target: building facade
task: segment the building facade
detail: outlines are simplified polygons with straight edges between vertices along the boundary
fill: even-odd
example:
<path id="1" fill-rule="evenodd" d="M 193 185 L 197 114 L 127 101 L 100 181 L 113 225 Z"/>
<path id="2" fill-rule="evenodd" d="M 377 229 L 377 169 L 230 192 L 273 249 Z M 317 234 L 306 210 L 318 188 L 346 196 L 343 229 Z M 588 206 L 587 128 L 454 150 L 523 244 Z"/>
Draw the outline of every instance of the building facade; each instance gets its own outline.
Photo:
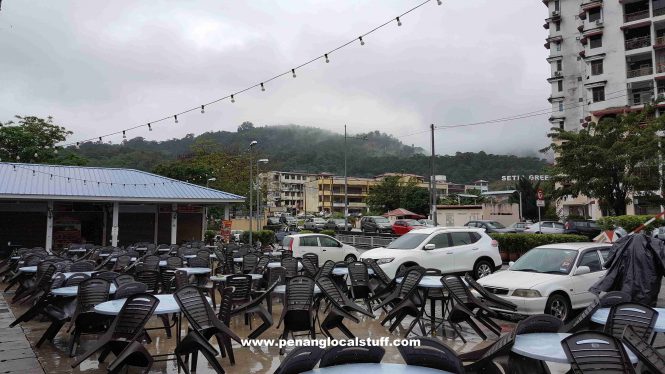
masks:
<path id="1" fill-rule="evenodd" d="M 306 210 L 305 201 L 307 192 L 305 189 L 306 184 L 311 181 L 316 180 L 316 175 L 312 174 L 293 172 L 272 171 L 261 173 L 259 177 L 261 188 L 265 190 L 266 202 L 265 206 L 269 214 L 277 212 L 282 212 L 297 213 L 306 211 L 313 212 L 315 207 Z"/>

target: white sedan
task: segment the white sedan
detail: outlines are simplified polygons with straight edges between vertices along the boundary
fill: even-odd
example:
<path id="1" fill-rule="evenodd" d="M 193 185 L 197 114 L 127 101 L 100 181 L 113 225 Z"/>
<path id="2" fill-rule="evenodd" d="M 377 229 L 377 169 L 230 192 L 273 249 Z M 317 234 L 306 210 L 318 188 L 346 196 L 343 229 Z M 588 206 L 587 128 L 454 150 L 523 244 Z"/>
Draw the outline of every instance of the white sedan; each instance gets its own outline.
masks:
<path id="1" fill-rule="evenodd" d="M 342 243 L 330 236 L 321 234 L 297 234 L 284 237 L 283 244 L 284 249 L 292 251 L 294 257 L 301 257 L 306 253 L 313 253 L 318 256 L 320 265 L 329 260 L 337 262 L 340 261 L 355 261 L 359 258 L 361 254 L 355 247 Z"/>
<path id="2" fill-rule="evenodd" d="M 559 222 L 553 221 L 542 221 L 530 225 L 522 232 L 527 233 L 532 233 L 555 234 L 565 234 L 565 228 L 564 224 Z"/>
<path id="3" fill-rule="evenodd" d="M 588 289 L 606 274 L 606 270 L 601 266 L 608 254 L 611 244 L 588 243 L 565 243 L 544 245 L 530 250 L 511 265 L 508 270 L 495 273 L 482 278 L 478 282 L 490 292 L 517 305 L 517 312 L 505 311 L 501 312 L 528 315 L 547 313 L 565 321 L 570 315 L 573 309 L 582 309 L 589 305 L 595 297 Z"/>

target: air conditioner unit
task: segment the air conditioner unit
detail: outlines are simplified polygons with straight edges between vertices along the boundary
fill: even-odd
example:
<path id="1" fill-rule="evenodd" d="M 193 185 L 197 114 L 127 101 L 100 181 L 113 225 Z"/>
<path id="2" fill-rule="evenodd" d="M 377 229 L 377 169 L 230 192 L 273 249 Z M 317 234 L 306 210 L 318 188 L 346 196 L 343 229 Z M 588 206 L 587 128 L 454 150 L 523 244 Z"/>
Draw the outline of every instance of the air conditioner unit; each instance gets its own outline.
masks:
<path id="1" fill-rule="evenodd" d="M 553 11 L 552 13 L 552 17 L 556 17 L 560 15 L 559 11 Z"/>
<path id="2" fill-rule="evenodd" d="M 597 25 L 595 26 L 601 26 L 603 25 L 603 21 L 601 20 L 597 20 L 595 24 Z"/>
<path id="3" fill-rule="evenodd" d="M 556 71 L 555 74 L 556 77 L 560 77 L 562 76 L 562 72 L 560 71 Z"/>

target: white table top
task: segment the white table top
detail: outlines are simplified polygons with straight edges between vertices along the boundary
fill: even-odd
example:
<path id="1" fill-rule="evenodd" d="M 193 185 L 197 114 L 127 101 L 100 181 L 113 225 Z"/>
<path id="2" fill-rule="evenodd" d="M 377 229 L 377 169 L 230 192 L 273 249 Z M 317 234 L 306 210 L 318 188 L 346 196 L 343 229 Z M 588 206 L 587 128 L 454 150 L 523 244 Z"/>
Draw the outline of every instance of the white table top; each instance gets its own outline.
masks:
<path id="1" fill-rule="evenodd" d="M 333 267 L 332 274 L 335 275 L 348 275 L 348 268 L 346 267 L 335 267 L 334 269 Z M 368 273 L 370 275 L 374 274 L 374 273 L 373 269 L 367 267 Z"/>
<path id="2" fill-rule="evenodd" d="M 9 259 L 14 260 L 19 260 L 20 258 L 20 256 L 13 256 Z"/>
<path id="3" fill-rule="evenodd" d="M 442 276 L 438 275 L 430 275 L 428 276 L 423 276 L 423 277 L 418 285 L 419 287 L 426 288 L 443 288 L 443 286 L 440 280 Z M 401 283 L 404 279 L 401 277 L 396 279 L 396 283 Z"/>
<path id="4" fill-rule="evenodd" d="M 103 257 L 108 257 L 112 254 L 108 253 L 100 253 L 99 256 L 100 257 L 105 258 Z"/>
<path id="5" fill-rule="evenodd" d="M 225 282 L 227 277 L 231 276 L 231 274 L 225 274 L 227 275 L 223 275 L 211 276 L 209 279 L 213 281 Z M 261 274 L 245 274 L 251 276 L 252 280 L 259 280 L 263 278 L 263 275 Z"/>
<path id="6" fill-rule="evenodd" d="M 318 368 L 311 371 L 304 372 L 303 374 L 307 373 L 316 374 L 314 373 L 324 374 L 348 374 L 351 372 L 361 372 L 364 374 L 378 374 L 382 373 L 395 374 L 451 374 L 450 372 L 424 367 L 401 364 L 381 363 L 377 364 L 367 363 L 363 363 L 359 364 L 352 364 L 340 365 L 322 368 Z"/>
<path id="7" fill-rule="evenodd" d="M 115 258 L 112 258 L 108 261 L 113 262 L 117 262 L 117 257 L 113 257 Z M 133 262 L 137 260 L 137 258 L 135 257 L 131 257 L 130 260 L 131 261 Z"/>
<path id="8" fill-rule="evenodd" d="M 571 335 L 567 333 L 533 333 L 518 335 L 515 338 L 515 342 L 511 351 L 522 356 L 549 362 L 565 363 L 569 363 L 568 359 L 561 344 L 562 340 Z M 630 350 L 626 348 L 629 358 L 633 363 L 637 363 L 638 359 Z"/>
<path id="9" fill-rule="evenodd" d="M 65 277 L 67 279 L 71 277 L 72 275 L 80 273 L 85 274 L 89 276 L 91 276 L 96 272 L 92 271 L 84 271 L 82 272 L 68 272 L 62 273 Z"/>
<path id="10" fill-rule="evenodd" d="M 51 290 L 51 293 L 56 296 L 77 296 L 78 288 L 78 286 L 69 286 L 65 287 L 62 287 Z M 109 294 L 113 294 L 116 292 L 116 288 L 115 284 L 111 283 L 109 292 L 111 293 Z"/>
<path id="11" fill-rule="evenodd" d="M 186 271 L 188 275 L 205 274 L 207 274 L 211 272 L 211 268 L 195 267 L 183 267 L 181 268 L 176 268 L 176 270 L 179 270 Z"/>
<path id="12" fill-rule="evenodd" d="M 241 263 L 243 262 L 243 258 L 241 257 L 237 257 L 236 259 L 235 257 L 233 261 L 237 263 Z"/>
<path id="13" fill-rule="evenodd" d="M 170 252 L 171 250 L 171 248 L 160 248 L 156 250 L 159 252 Z"/>
<path id="14" fill-rule="evenodd" d="M 153 295 L 160 300 L 153 314 L 155 315 L 175 313 L 181 312 L 179 306 L 175 300 L 173 294 L 163 294 L 159 295 Z M 94 307 L 94 310 L 98 313 L 106 315 L 118 315 L 127 298 L 122 298 L 124 299 L 113 300 L 101 303 Z M 211 302 L 210 298 L 207 298 L 209 302 Z"/>
<path id="15" fill-rule="evenodd" d="M 87 249 L 83 248 L 76 248 L 72 249 L 68 249 L 68 252 L 77 253 L 84 253 L 88 251 Z"/>
<path id="16" fill-rule="evenodd" d="M 603 325 L 605 325 L 609 316 L 610 308 L 600 308 L 592 315 L 591 320 L 596 323 Z M 652 308 L 658 312 L 658 316 L 654 328 L 654 332 L 665 332 L 665 308 Z"/>
<path id="17" fill-rule="evenodd" d="M 194 254 L 191 254 L 187 255 L 183 255 L 184 258 L 194 258 L 198 255 Z"/>
<path id="18" fill-rule="evenodd" d="M 279 262 L 270 262 L 269 264 L 268 262 L 267 268 L 272 268 L 281 267 L 281 263 Z M 299 261 L 297 264 L 298 271 L 302 269 L 302 265 Z"/>
<path id="19" fill-rule="evenodd" d="M 37 266 L 24 266 L 26 267 L 21 267 L 17 269 L 21 272 L 28 273 L 36 273 L 37 271 Z"/>
<path id="20" fill-rule="evenodd" d="M 280 294 L 285 294 L 286 292 L 286 286 L 284 285 L 277 285 L 273 291 L 273 293 Z M 320 294 L 321 292 L 320 287 L 319 289 L 318 285 L 314 285 L 314 294 Z"/>

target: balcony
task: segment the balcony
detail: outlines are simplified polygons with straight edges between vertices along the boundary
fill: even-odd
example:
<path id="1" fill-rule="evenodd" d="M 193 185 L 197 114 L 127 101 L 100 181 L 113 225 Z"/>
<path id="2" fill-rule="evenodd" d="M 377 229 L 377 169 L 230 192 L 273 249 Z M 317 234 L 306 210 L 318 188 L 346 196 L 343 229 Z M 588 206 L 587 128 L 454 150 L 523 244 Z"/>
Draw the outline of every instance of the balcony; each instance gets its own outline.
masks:
<path id="1" fill-rule="evenodd" d="M 650 35 L 646 35 L 648 36 L 644 36 L 628 39 L 625 42 L 625 49 L 627 50 L 631 50 L 650 46 L 651 44 L 651 39 Z"/>
<path id="2" fill-rule="evenodd" d="M 656 73 L 660 74 L 661 73 L 665 73 L 665 63 L 660 63 L 656 65 Z"/>
<path id="3" fill-rule="evenodd" d="M 665 7 L 661 8 L 654 8 L 653 11 L 653 17 L 657 17 L 660 16 L 665 15 Z"/>
<path id="4" fill-rule="evenodd" d="M 646 9 L 645 10 L 633 11 L 635 12 L 627 13 L 625 14 L 624 19 L 625 23 L 631 22 L 647 18 L 649 18 L 649 11 L 650 10 Z"/>
<path id="5" fill-rule="evenodd" d="M 655 49 L 665 48 L 665 36 L 659 36 L 655 38 L 654 50 Z"/>
<path id="6" fill-rule="evenodd" d="M 634 106 L 641 105 L 649 103 L 653 100 L 653 91 L 651 88 L 649 91 L 645 91 L 641 90 L 637 91 L 633 91 L 629 96 L 629 105 Z"/>
<path id="7" fill-rule="evenodd" d="M 643 67 L 627 71 L 627 78 L 634 78 L 653 74 L 653 67 L 651 66 L 647 66 Z"/>

